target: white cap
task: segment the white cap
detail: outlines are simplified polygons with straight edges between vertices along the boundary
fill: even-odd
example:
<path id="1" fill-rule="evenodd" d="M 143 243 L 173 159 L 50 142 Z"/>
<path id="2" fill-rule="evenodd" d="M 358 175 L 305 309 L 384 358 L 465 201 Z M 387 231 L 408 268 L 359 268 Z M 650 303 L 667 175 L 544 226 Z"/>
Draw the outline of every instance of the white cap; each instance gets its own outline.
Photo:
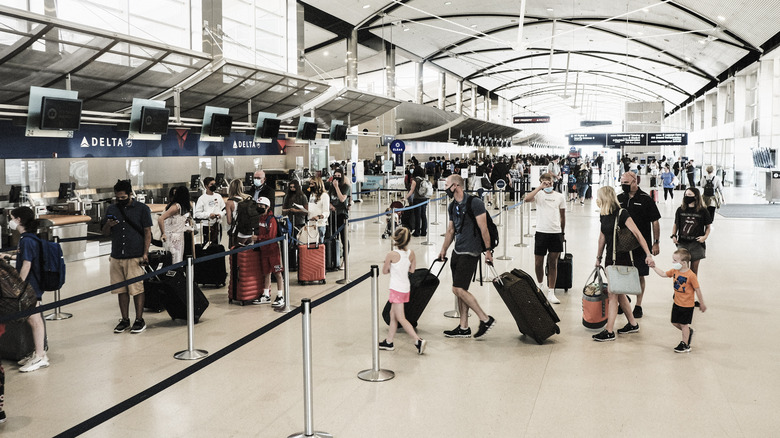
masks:
<path id="1" fill-rule="evenodd" d="M 257 201 L 258 204 L 265 205 L 270 207 L 270 202 L 268 198 L 266 197 L 259 197 Z"/>

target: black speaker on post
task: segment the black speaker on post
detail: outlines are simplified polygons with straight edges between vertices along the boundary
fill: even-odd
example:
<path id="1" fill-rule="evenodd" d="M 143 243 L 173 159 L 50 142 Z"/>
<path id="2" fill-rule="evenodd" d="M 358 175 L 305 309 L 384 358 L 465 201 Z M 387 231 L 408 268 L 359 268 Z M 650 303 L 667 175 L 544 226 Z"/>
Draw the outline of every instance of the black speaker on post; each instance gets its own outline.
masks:
<path id="1" fill-rule="evenodd" d="M 227 114 L 216 114 L 212 114 L 209 135 L 215 137 L 225 137 L 230 135 L 233 121 L 233 117 Z"/>
<path id="2" fill-rule="evenodd" d="M 315 140 L 317 132 L 317 123 L 313 122 L 304 122 L 301 130 L 300 130 L 298 138 L 302 140 Z"/>
<path id="3" fill-rule="evenodd" d="M 332 141 L 345 141 L 347 137 L 347 126 L 343 124 L 339 125 L 334 125 L 333 132 L 330 139 Z M 316 125 L 315 127 L 315 133 L 316 131 Z"/>
<path id="4" fill-rule="evenodd" d="M 281 123 L 281 119 L 267 118 L 263 120 L 262 125 L 259 131 L 259 138 L 268 139 L 274 139 L 278 138 Z"/>
<path id="5" fill-rule="evenodd" d="M 40 125 L 40 130 L 66 130 L 64 131 L 78 130 L 80 126 L 80 119 L 82 107 L 82 101 L 77 99 L 67 99 L 44 96 L 42 99 Z"/>
<path id="6" fill-rule="evenodd" d="M 169 108 L 162 108 L 146 106 L 143 106 L 141 110 L 141 115 L 139 133 L 144 134 L 165 134 L 167 131 L 170 113 Z"/>

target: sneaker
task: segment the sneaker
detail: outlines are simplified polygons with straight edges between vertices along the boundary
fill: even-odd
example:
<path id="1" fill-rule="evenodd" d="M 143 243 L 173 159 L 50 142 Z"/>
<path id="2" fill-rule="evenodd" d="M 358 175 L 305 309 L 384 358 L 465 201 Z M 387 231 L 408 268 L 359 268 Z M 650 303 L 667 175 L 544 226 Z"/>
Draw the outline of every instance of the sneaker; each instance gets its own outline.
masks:
<path id="1" fill-rule="evenodd" d="M 0 411 L 0 424 L 5 423 L 7 419 L 6 417 L 6 413 L 4 411 Z"/>
<path id="2" fill-rule="evenodd" d="M 624 334 L 635 333 L 639 332 L 639 325 L 632 326 L 629 322 L 622 328 L 617 330 L 618 335 L 619 334 Z"/>
<path id="3" fill-rule="evenodd" d="M 133 334 L 137 334 L 142 332 L 145 331 L 146 327 L 145 321 L 141 318 L 142 319 L 136 319 L 132 327 L 131 332 Z"/>
<path id="4" fill-rule="evenodd" d="M 284 296 L 277 296 L 272 304 L 272 307 L 275 308 L 281 308 L 285 306 Z"/>
<path id="5" fill-rule="evenodd" d="M 252 300 L 252 304 L 256 305 L 272 303 L 269 295 L 263 295 L 258 299 Z"/>
<path id="6" fill-rule="evenodd" d="M 427 343 L 427 341 L 423 339 L 419 339 L 415 344 L 415 348 L 416 346 L 419 355 L 421 355 L 424 353 Z"/>
<path id="7" fill-rule="evenodd" d="M 474 336 L 474 338 L 479 338 L 483 336 L 490 330 L 495 326 L 496 320 L 490 315 L 487 322 L 480 321 L 479 329 L 477 331 Z"/>
<path id="8" fill-rule="evenodd" d="M 640 305 L 636 305 L 634 308 L 632 313 L 634 318 L 638 319 L 642 318 L 643 314 L 642 308 Z"/>
<path id="9" fill-rule="evenodd" d="M 694 329 L 691 327 L 689 327 L 689 335 L 687 341 L 689 348 L 692 343 L 692 338 L 694 333 Z"/>
<path id="10" fill-rule="evenodd" d="M 49 366 L 49 362 L 48 358 L 46 354 L 41 357 L 36 356 L 30 360 L 27 364 L 19 369 L 19 371 L 25 373 L 34 371 L 40 368 L 47 367 Z"/>
<path id="11" fill-rule="evenodd" d="M 560 300 L 555 296 L 554 291 L 549 291 L 547 295 L 547 300 L 552 304 L 560 304 Z"/>
<path id="12" fill-rule="evenodd" d="M 114 332 L 115 333 L 121 333 L 125 331 L 129 328 L 130 328 L 130 320 L 128 319 L 120 319 L 120 320 L 119 324 L 115 327 Z"/>
<path id="13" fill-rule="evenodd" d="M 684 342 L 681 341 L 678 345 L 678 346 L 673 349 L 677 353 L 682 353 L 689 352 L 691 349 L 689 345 Z"/>
<path id="14" fill-rule="evenodd" d="M 35 352 L 34 351 L 22 359 L 17 362 L 17 363 L 20 367 L 25 365 L 35 356 Z"/>
<path id="15" fill-rule="evenodd" d="M 388 343 L 385 339 L 378 344 L 380 350 L 393 351 L 394 349 L 394 344 L 392 343 Z"/>
<path id="16" fill-rule="evenodd" d="M 469 328 L 464 329 L 459 326 L 458 325 L 455 329 L 451 330 L 447 330 L 443 332 L 445 337 L 454 338 L 471 338 L 471 329 Z"/>
<path id="17" fill-rule="evenodd" d="M 598 342 L 613 341 L 615 340 L 616 336 L 614 332 L 610 333 L 605 329 L 599 333 L 592 336 L 593 339 Z"/>

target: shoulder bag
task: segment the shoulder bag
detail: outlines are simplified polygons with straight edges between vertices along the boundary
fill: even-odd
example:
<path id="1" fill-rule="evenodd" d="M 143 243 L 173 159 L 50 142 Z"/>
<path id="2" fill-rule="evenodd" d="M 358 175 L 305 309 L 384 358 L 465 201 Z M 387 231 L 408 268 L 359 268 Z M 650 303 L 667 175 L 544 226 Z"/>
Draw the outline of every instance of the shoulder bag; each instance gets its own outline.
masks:
<path id="1" fill-rule="evenodd" d="M 606 267 L 605 271 L 608 279 L 608 292 L 616 294 L 626 294 L 637 295 L 641 294 L 641 287 L 638 270 L 633 264 L 633 253 L 629 251 L 632 266 L 622 266 L 616 265 L 616 242 L 618 230 L 619 213 L 615 223 L 613 234 L 613 251 L 612 258 L 613 264 Z"/>
<path id="2" fill-rule="evenodd" d="M 607 293 L 608 284 L 604 281 L 602 275 L 604 268 L 598 265 L 592 272 L 586 281 L 586 284 L 583 289 L 583 294 L 590 297 L 602 295 Z"/>
<path id="3" fill-rule="evenodd" d="M 626 226 L 618 229 L 619 218 L 621 214 L 625 209 L 621 208 L 615 220 L 615 227 L 617 230 L 616 239 L 613 240 L 613 248 L 618 252 L 629 252 L 641 246 L 632 231 Z"/>

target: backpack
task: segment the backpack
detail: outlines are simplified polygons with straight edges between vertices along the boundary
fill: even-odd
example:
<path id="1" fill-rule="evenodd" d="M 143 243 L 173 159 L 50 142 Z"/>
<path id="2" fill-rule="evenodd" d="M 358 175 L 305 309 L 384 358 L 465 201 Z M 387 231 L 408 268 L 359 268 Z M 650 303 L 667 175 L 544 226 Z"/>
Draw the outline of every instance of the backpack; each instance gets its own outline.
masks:
<path id="1" fill-rule="evenodd" d="M 284 236 L 286 234 L 291 234 L 292 230 L 292 224 L 290 220 L 283 221 L 281 216 L 277 217 L 273 215 L 269 215 L 266 219 L 265 223 L 268 228 L 272 220 L 276 222 L 276 233 L 274 236 L 270 236 L 271 239 Z"/>
<path id="2" fill-rule="evenodd" d="M 705 184 L 703 188 L 703 196 L 715 196 L 714 187 L 714 182 L 713 184 L 714 177 L 710 179 L 705 178 Z"/>
<path id="3" fill-rule="evenodd" d="M 484 252 L 485 251 L 495 249 L 499 243 L 499 232 L 489 213 L 486 211 L 485 215 L 486 217 L 486 223 L 490 238 L 490 248 L 485 248 L 483 239 L 479 239 Z M 473 231 L 475 236 L 480 234 L 479 228 L 477 224 L 476 218 L 472 210 L 471 205 L 476 196 L 469 196 L 466 203 L 466 214 L 470 216 L 474 225 Z"/>
<path id="4" fill-rule="evenodd" d="M 417 179 L 418 184 L 416 189 L 416 193 L 418 197 L 423 198 L 427 198 L 433 194 L 433 189 L 431 184 L 429 180 L 421 178 Z"/>
<path id="5" fill-rule="evenodd" d="M 249 198 L 238 202 L 236 209 L 237 209 L 236 224 L 235 228 L 236 232 L 245 235 L 250 235 L 254 234 L 258 226 L 260 214 L 257 210 L 256 203 L 252 198 Z"/>
<path id="6" fill-rule="evenodd" d="M 42 291 L 55 291 L 61 289 L 65 282 L 66 271 L 66 267 L 61 246 L 58 242 L 49 241 L 45 241 L 36 236 L 33 237 L 38 240 L 39 246 L 40 279 L 38 277 L 39 286 Z"/>

